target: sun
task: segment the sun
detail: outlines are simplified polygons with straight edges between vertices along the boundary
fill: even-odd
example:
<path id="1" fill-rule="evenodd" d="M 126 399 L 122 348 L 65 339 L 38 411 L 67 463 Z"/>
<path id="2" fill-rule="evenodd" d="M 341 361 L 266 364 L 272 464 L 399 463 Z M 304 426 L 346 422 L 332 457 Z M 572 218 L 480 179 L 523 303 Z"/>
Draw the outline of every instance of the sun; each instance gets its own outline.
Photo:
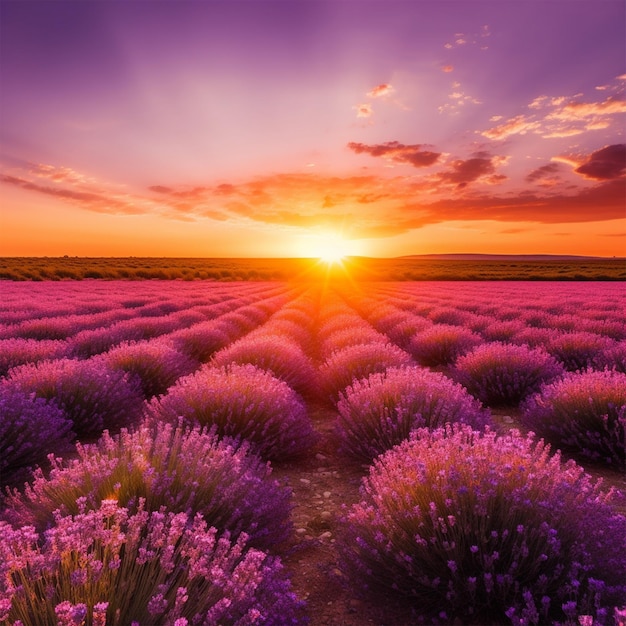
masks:
<path id="1" fill-rule="evenodd" d="M 344 259 L 350 254 L 348 243 L 340 235 L 334 234 L 329 234 L 325 235 L 319 235 L 312 244 L 311 250 L 313 256 L 317 257 L 321 261 L 329 265 L 341 264 Z"/>

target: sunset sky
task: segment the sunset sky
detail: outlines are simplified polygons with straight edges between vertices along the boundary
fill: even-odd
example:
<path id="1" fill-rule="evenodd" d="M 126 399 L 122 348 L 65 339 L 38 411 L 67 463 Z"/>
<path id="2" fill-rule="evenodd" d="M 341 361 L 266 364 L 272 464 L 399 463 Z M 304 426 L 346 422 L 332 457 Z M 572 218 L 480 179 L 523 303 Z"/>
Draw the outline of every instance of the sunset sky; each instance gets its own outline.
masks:
<path id="1" fill-rule="evenodd" d="M 346 253 L 381 256 L 433 253 L 485 253 L 626 255 L 626 3 L 622 0 L 427 0 L 137 1 L 0 1 L 0 256 L 160 256 L 247 257 L 316 256 L 329 246 Z"/>

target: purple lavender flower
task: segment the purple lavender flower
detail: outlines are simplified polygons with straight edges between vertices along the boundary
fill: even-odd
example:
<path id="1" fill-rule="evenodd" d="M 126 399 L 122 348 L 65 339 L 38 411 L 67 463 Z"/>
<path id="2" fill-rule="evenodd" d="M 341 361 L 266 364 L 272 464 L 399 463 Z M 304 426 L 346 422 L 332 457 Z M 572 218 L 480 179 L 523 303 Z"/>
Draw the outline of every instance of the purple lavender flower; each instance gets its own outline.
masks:
<path id="1" fill-rule="evenodd" d="M 211 320 L 194 325 L 189 328 L 181 329 L 171 333 L 168 337 L 172 342 L 175 348 L 191 358 L 201 362 L 208 362 L 215 352 L 223 347 L 228 343 L 230 334 L 215 320 Z"/>
<path id="2" fill-rule="evenodd" d="M 345 390 L 337 405 L 339 413 L 338 429 L 342 450 L 352 456 L 368 461 L 408 438 L 410 433 L 420 427 L 438 428 L 449 422 L 460 422 L 469 424 L 478 429 L 484 428 L 490 421 L 489 412 L 459 384 L 440 374 L 418 367 L 390 368 L 386 372 L 374 374 L 368 378 L 357 381 Z"/>
<path id="3" fill-rule="evenodd" d="M 473 395 L 489 406 L 515 405 L 528 395 L 538 390 L 541 384 L 548 382 L 563 374 L 563 367 L 552 357 L 542 350 L 529 348 L 526 346 L 494 342 L 479 346 L 469 353 L 459 358 L 456 363 L 454 375 L 469 391 Z"/>
<path id="4" fill-rule="evenodd" d="M 174 349 L 169 343 L 162 339 L 155 339 L 136 343 L 124 343 L 110 350 L 99 357 L 109 367 L 113 370 L 118 370 L 126 372 L 137 377 L 144 396 L 149 399 L 164 392 L 181 377 L 189 374 L 199 367 L 199 363 Z"/>
<path id="5" fill-rule="evenodd" d="M 326 397 L 334 402 L 338 401 L 341 392 L 357 380 L 378 372 L 382 372 L 391 367 L 397 367 L 414 364 L 409 354 L 391 343 L 375 343 L 352 345 L 333 353 L 319 368 L 320 385 Z"/>
<path id="6" fill-rule="evenodd" d="M 252 333 L 231 344 L 215 354 L 211 363 L 213 366 L 220 367 L 232 364 L 252 364 L 258 368 L 269 372 L 276 377 L 284 381 L 292 388 L 300 393 L 310 392 L 314 387 L 315 371 L 310 360 L 299 345 L 277 334 L 252 335 Z"/>
<path id="7" fill-rule="evenodd" d="M 12 369 L 6 380 L 2 384 L 9 389 L 21 391 L 26 394 L 32 394 L 53 402 L 62 409 L 66 417 L 72 421 L 74 432 L 81 441 L 97 438 L 104 429 L 115 431 L 138 420 L 143 407 L 143 396 L 136 381 L 130 380 L 125 372 L 111 370 L 102 363 L 67 359 L 52 360 L 33 364 L 28 364 Z"/>
<path id="8" fill-rule="evenodd" d="M 543 442 L 535 442 L 533 434 L 523 438 L 516 430 L 499 438 L 494 432 L 479 433 L 467 425 L 456 424 L 432 431 L 421 429 L 410 439 L 379 457 L 362 483 L 362 500 L 351 508 L 343 520 L 339 544 L 342 568 L 356 587 L 372 598 L 380 593 L 411 603 L 422 621 L 434 620 L 444 610 L 449 623 L 505 623 L 507 619 L 519 624 L 565 623 L 570 610 L 594 616 L 594 623 L 608 624 L 607 611 L 626 602 L 626 517 L 616 514 L 611 503 L 611 493 L 602 492 L 573 461 L 562 465 L 559 454 L 551 456 Z M 572 602 L 566 611 L 562 605 Z"/>
<path id="9" fill-rule="evenodd" d="M 196 373 L 181 379 L 163 396 L 152 401 L 147 412 L 160 420 L 176 423 L 180 417 L 187 421 L 209 427 L 213 426 L 220 436 L 248 440 L 263 458 L 277 460 L 300 454 L 311 446 L 315 439 L 315 434 L 303 402 L 296 392 L 285 383 L 269 373 L 250 364 L 242 365 L 232 365 L 222 368 L 205 366 Z"/>
<path id="10" fill-rule="evenodd" d="M 78 458 L 66 461 L 54 459 L 49 476 L 37 470 L 31 485 L 27 485 L 23 492 L 15 491 L 6 498 L 4 517 L 16 524 L 33 524 L 41 530 L 51 523 L 52 511 L 59 509 L 65 514 L 77 514 L 77 500 L 92 509 L 97 508 L 102 500 L 114 497 L 120 504 L 134 510 L 141 499 L 148 510 L 158 510 L 163 506 L 174 512 L 201 513 L 209 524 L 236 536 L 245 531 L 254 547 L 268 548 L 279 545 L 291 533 L 290 510 L 290 492 L 271 479 L 271 468 L 259 460 L 246 443 L 236 447 L 226 442 L 220 442 L 214 434 L 203 431 L 198 427 L 190 428 L 163 423 L 142 426 L 134 432 L 124 430 L 113 438 L 106 432 L 97 444 L 77 447 Z"/>
<path id="11" fill-rule="evenodd" d="M 9 338 L 5 339 L 0 339 L 0 376 L 5 376 L 11 368 L 28 363 L 33 363 L 38 361 L 55 359 L 64 357 L 69 354 L 69 346 L 65 341 L 59 340 L 42 340 L 18 338 Z"/>
<path id="12" fill-rule="evenodd" d="M 11 623 L 81 626 L 90 615 L 94 624 L 206 624 L 303 624 L 303 605 L 291 590 L 280 560 L 247 545 L 245 534 L 234 540 L 227 533 L 221 535 L 199 515 L 145 510 L 141 503 L 134 514 L 111 500 L 104 500 L 97 510 L 81 510 L 74 516 L 56 516 L 54 526 L 45 532 L 43 541 L 28 527 L 13 529 L 0 521 L 0 607 Z"/>
<path id="13" fill-rule="evenodd" d="M 30 477 L 32 468 L 45 462 L 48 454 L 61 454 L 72 449 L 71 441 L 73 440 L 72 423 L 57 406 L 33 395 L 27 395 L 21 392 L 0 387 L 0 486 L 16 485 Z"/>
<path id="14" fill-rule="evenodd" d="M 539 435 L 565 451 L 579 457 L 623 467 L 626 459 L 626 374 L 612 370 L 569 373 L 562 379 L 542 387 L 541 391 L 527 400 L 523 405 L 522 421 Z"/>
<path id="15" fill-rule="evenodd" d="M 553 339 L 546 347 L 547 351 L 563 364 L 565 368 L 570 371 L 583 370 L 596 364 L 603 354 L 614 345 L 614 342 L 606 337 L 587 332 L 582 331 L 580 332 L 569 332 L 561 334 Z"/>
<path id="16" fill-rule="evenodd" d="M 446 324 L 437 324 L 414 335 L 407 350 L 420 364 L 427 366 L 445 365 L 451 363 L 459 356 L 466 353 L 482 341 L 480 336 L 465 328 Z"/>

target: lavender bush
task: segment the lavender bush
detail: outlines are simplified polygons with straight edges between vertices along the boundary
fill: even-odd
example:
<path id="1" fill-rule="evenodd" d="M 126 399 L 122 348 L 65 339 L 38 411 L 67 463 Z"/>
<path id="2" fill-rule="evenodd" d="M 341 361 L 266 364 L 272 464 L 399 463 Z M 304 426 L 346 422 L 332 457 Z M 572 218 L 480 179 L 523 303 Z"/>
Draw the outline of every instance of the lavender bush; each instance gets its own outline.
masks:
<path id="1" fill-rule="evenodd" d="M 607 370 L 569 373 L 564 378 L 543 387 L 540 392 L 528 399 L 523 405 L 522 421 L 544 438 L 565 451 L 582 458 L 624 467 L 626 460 L 626 374 L 616 371 Z"/>
<path id="2" fill-rule="evenodd" d="M 121 370 L 137 377 L 144 396 L 149 399 L 164 392 L 181 377 L 189 374 L 199 367 L 198 362 L 174 349 L 169 343 L 162 339 L 156 339 L 135 343 L 124 343 L 110 350 L 100 357 L 107 366 L 114 370 Z"/>
<path id="3" fill-rule="evenodd" d="M 392 344 L 375 342 L 368 344 L 352 345 L 335 352 L 323 363 L 319 369 L 320 382 L 322 393 L 333 402 L 339 401 L 341 391 L 360 378 L 365 378 L 371 374 L 384 371 L 389 368 L 412 364 L 413 362 L 409 354 Z"/>
<path id="4" fill-rule="evenodd" d="M 226 347 L 214 356 L 211 364 L 217 367 L 226 366 L 232 363 L 241 364 L 252 364 L 258 368 L 269 372 L 276 377 L 284 381 L 291 387 L 300 393 L 307 393 L 314 389 L 316 373 L 310 360 L 298 344 L 282 336 L 276 334 L 268 335 L 263 334 L 255 336 L 246 336 Z"/>
<path id="5" fill-rule="evenodd" d="M 457 357 L 467 352 L 482 342 L 480 336 L 463 327 L 444 324 L 437 324 L 433 326 L 415 334 L 411 340 L 407 350 L 421 365 L 432 366 L 446 365 L 453 362 Z"/>
<path id="6" fill-rule="evenodd" d="M 30 477 L 32 468 L 45 462 L 48 454 L 61 454 L 72 449 L 71 443 L 73 439 L 72 424 L 58 407 L 32 395 L 27 395 L 19 391 L 0 388 L 0 487 L 16 485 Z"/>
<path id="7" fill-rule="evenodd" d="M 279 559 L 247 546 L 245 534 L 232 541 L 227 534 L 221 536 L 199 515 L 162 511 L 148 512 L 140 505 L 134 514 L 108 498 L 97 510 L 87 510 L 79 504 L 79 513 L 74 516 L 56 516 L 54 526 L 44 533 L 43 541 L 29 526 L 16 529 L 0 522 L 0 621 L 5 623 L 44 626 L 78 626 L 86 623 L 95 626 L 151 626 L 158 624 L 177 626 L 204 625 L 299 624 L 303 605 L 291 590 Z"/>
<path id="8" fill-rule="evenodd" d="M 16 390 L 52 401 L 62 409 L 66 417 L 72 421 L 74 433 L 81 441 L 97 438 L 104 429 L 115 431 L 138 420 L 141 414 L 143 403 L 143 396 L 135 380 L 130 380 L 125 372 L 111 370 L 102 363 L 63 359 L 32 364 L 28 364 L 12 369 L 9 375 L 2 385 L 9 389 Z"/>
<path id="9" fill-rule="evenodd" d="M 563 374 L 563 367 L 552 357 L 541 349 L 531 349 L 526 346 L 494 342 L 476 347 L 473 351 L 457 359 L 454 376 L 476 397 L 488 406 L 509 406 L 518 404 L 523 398 L 538 390 L 541 384 L 548 382 Z"/>
<path id="10" fill-rule="evenodd" d="M 337 405 L 339 413 L 338 430 L 342 450 L 351 456 L 369 462 L 376 456 L 407 439 L 411 432 L 421 427 L 436 428 L 450 422 L 460 422 L 469 424 L 478 429 L 484 428 L 490 421 L 489 413 L 460 385 L 441 374 L 418 367 L 390 368 L 385 373 L 376 373 L 366 379 L 358 380 L 343 393 Z"/>
<path id="11" fill-rule="evenodd" d="M 6 339 L 0 339 L 0 376 L 5 376 L 11 368 L 28 363 L 65 357 L 69 352 L 69 346 L 65 341 L 59 340 L 42 340 L 18 338 L 8 338 Z"/>
<path id="12" fill-rule="evenodd" d="M 285 383 L 267 372 L 252 365 L 232 365 L 222 368 L 205 366 L 196 373 L 181 379 L 163 396 L 150 402 L 148 413 L 158 419 L 175 423 L 180 418 L 209 427 L 214 426 L 219 436 L 244 439 L 251 442 L 256 452 L 266 459 L 277 460 L 300 454 L 311 446 L 315 439 L 315 434 L 304 405 L 298 394 Z"/>
<path id="13" fill-rule="evenodd" d="M 163 506 L 173 512 L 201 513 L 207 522 L 221 531 L 228 531 L 233 538 L 246 531 L 252 545 L 261 548 L 276 546 L 286 539 L 292 530 L 290 520 L 290 492 L 271 479 L 271 468 L 260 461 L 247 444 L 236 447 L 196 427 L 190 428 L 163 423 L 143 426 L 134 432 L 124 430 L 113 438 L 106 432 L 97 444 L 77 447 L 78 458 L 66 461 L 54 458 L 49 476 L 38 470 L 31 484 L 26 486 L 23 493 L 15 490 L 6 497 L 4 518 L 16 524 L 32 524 L 41 531 L 52 521 L 52 511 L 59 509 L 64 515 L 77 513 L 78 499 L 91 509 L 97 508 L 102 500 L 113 497 L 122 505 L 134 512 L 140 499 L 144 500 L 147 511 L 157 511 Z"/>
<path id="14" fill-rule="evenodd" d="M 550 456 L 548 447 L 514 431 L 500 438 L 492 432 L 482 434 L 459 424 L 432 431 L 421 429 L 411 441 L 404 442 L 377 459 L 362 486 L 362 500 L 351 508 L 343 521 L 343 535 L 339 545 L 344 567 L 352 582 L 369 595 L 379 592 L 406 602 L 414 608 L 416 622 L 479 624 L 573 624 L 578 615 L 591 615 L 595 624 L 612 624 L 613 607 L 626 603 L 626 518 L 614 512 L 609 499 L 573 461 L 563 465 L 558 454 Z"/>
<path id="15" fill-rule="evenodd" d="M 564 333 L 553 339 L 546 347 L 547 351 L 563 364 L 565 368 L 570 371 L 582 370 L 595 365 L 601 357 L 604 352 L 612 347 L 614 342 L 606 337 L 587 332 L 582 331 Z"/>
<path id="16" fill-rule="evenodd" d="M 208 362 L 215 352 L 225 346 L 229 341 L 230 334 L 216 320 L 210 320 L 195 325 L 189 328 L 177 330 L 168 336 L 176 349 L 193 359 L 202 362 Z"/>

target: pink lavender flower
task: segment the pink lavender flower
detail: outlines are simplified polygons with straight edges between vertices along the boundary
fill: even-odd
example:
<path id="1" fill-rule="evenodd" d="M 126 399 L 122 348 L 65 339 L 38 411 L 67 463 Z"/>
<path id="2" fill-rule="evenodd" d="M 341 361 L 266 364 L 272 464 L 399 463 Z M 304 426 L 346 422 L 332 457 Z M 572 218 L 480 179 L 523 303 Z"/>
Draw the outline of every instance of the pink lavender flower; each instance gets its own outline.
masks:
<path id="1" fill-rule="evenodd" d="M 478 429 L 484 428 L 490 420 L 489 413 L 462 386 L 439 373 L 431 372 L 420 367 L 390 368 L 386 372 L 373 374 L 367 379 L 358 380 L 344 391 L 337 405 L 339 413 L 338 429 L 342 450 L 352 456 L 368 461 L 408 438 L 411 432 L 420 427 L 436 428 L 450 422 L 468 423 Z"/>
<path id="2" fill-rule="evenodd" d="M 199 367 L 199 363 L 174 349 L 169 343 L 162 339 L 153 339 L 153 340 L 134 343 L 123 343 L 107 352 L 99 357 L 111 369 L 126 372 L 137 377 L 144 396 L 148 399 L 165 392 L 179 378 L 189 374 Z"/>
<path id="3" fill-rule="evenodd" d="M 355 381 L 375 373 L 384 371 L 388 368 L 414 364 L 409 354 L 391 343 L 375 343 L 348 346 L 334 353 L 319 367 L 320 385 L 325 396 L 335 402 L 339 399 L 340 393 Z"/>
<path id="4" fill-rule="evenodd" d="M 6 375 L 11 368 L 28 363 L 33 363 L 38 361 L 55 359 L 64 357 L 69 354 L 69 346 L 65 341 L 59 340 L 42 340 L 19 338 L 8 338 L 4 339 L 0 339 L 0 376 Z"/>
<path id="5" fill-rule="evenodd" d="M 158 419 L 175 423 L 181 417 L 187 421 L 209 427 L 214 427 L 220 436 L 247 440 L 264 459 L 277 460 L 300 454 L 311 446 L 315 439 L 314 431 L 302 400 L 286 383 L 254 365 L 232 365 L 222 368 L 205 366 L 196 373 L 181 379 L 162 397 L 153 400 L 148 409 L 149 414 Z"/>
<path id="6" fill-rule="evenodd" d="M 546 346 L 546 350 L 564 365 L 565 369 L 573 371 L 586 369 L 596 364 L 606 350 L 610 349 L 614 343 L 606 337 L 587 332 L 582 331 L 580 332 L 569 332 L 561 334 L 556 337 Z"/>
<path id="7" fill-rule="evenodd" d="M 343 520 L 339 544 L 342 567 L 353 585 L 373 599 L 380 594 L 410 603 L 417 613 L 416 621 L 435 621 L 445 611 L 447 623 L 494 623 L 539 624 L 567 622 L 570 610 L 579 615 L 593 615 L 596 624 L 610 624 L 608 613 L 626 601 L 626 517 L 616 514 L 611 503 L 611 493 L 604 492 L 572 461 L 562 465 L 559 454 L 551 456 L 543 442 L 535 442 L 533 434 L 523 438 L 516 430 L 500 438 L 492 432 L 479 433 L 467 425 L 456 424 L 432 431 L 421 429 L 410 439 L 379 457 L 362 483 L 362 500 L 351 508 Z"/>
<path id="8" fill-rule="evenodd" d="M 178 330 L 172 333 L 168 337 L 176 349 L 193 359 L 202 362 L 207 362 L 213 355 L 218 350 L 225 346 L 228 342 L 231 334 L 226 330 L 216 321 L 212 320 L 200 323 L 188 328 Z"/>
<path id="9" fill-rule="evenodd" d="M 471 393 L 488 406 L 515 405 L 528 395 L 538 390 L 541 384 L 548 382 L 563 374 L 563 368 L 556 360 L 541 349 L 531 349 L 526 346 L 494 342 L 476 347 L 473 351 L 459 358 L 456 363 L 454 375 Z"/>
<path id="10" fill-rule="evenodd" d="M 71 442 L 74 436 L 72 432 L 72 424 L 58 407 L 32 395 L 0 387 L 0 486 L 16 485 L 30 477 L 31 471 L 36 465 L 45 464 L 48 453 L 59 454 L 72 450 Z"/>
<path id="11" fill-rule="evenodd" d="M 140 505 L 134 514 L 111 500 L 105 500 L 97 510 L 82 510 L 74 516 L 56 516 L 54 525 L 44 533 L 43 542 L 28 526 L 16 530 L 0 522 L 0 605 L 10 624 L 55 624 L 63 626 L 82 626 L 91 616 L 94 625 L 167 624 L 297 624 L 303 622 L 303 604 L 292 591 L 279 559 L 247 546 L 245 534 L 234 540 L 227 534 L 220 535 L 202 517 L 162 510 L 149 513 Z M 76 583 L 76 571 L 81 571 L 82 582 Z"/>
<path id="12" fill-rule="evenodd" d="M 276 377 L 284 381 L 292 388 L 300 393 L 310 392 L 314 389 L 315 377 L 315 371 L 311 362 L 300 346 L 296 343 L 276 334 L 247 335 L 214 355 L 211 365 L 218 367 L 234 364 L 252 364 L 258 368 L 269 372 Z"/>
<path id="13" fill-rule="evenodd" d="M 132 432 L 125 430 L 113 437 L 106 432 L 97 444 L 77 447 L 78 458 L 66 461 L 54 459 L 49 475 L 36 471 L 33 480 L 22 492 L 15 491 L 6 498 L 4 517 L 16 524 L 33 524 L 41 530 L 51 523 L 52 511 L 59 510 L 64 514 L 78 513 L 78 502 L 91 509 L 97 508 L 102 500 L 114 497 L 121 505 L 134 510 L 141 499 L 148 510 L 158 510 L 163 506 L 174 512 L 201 513 L 209 524 L 234 536 L 246 531 L 252 546 L 264 548 L 275 547 L 285 540 L 291 532 L 290 511 L 290 492 L 271 479 L 271 468 L 259 460 L 246 444 L 235 447 L 200 429 L 159 423 L 143 426 Z"/>
<path id="14" fill-rule="evenodd" d="M 541 391 L 524 402 L 522 418 L 524 423 L 539 435 L 565 451 L 579 457 L 623 467 L 626 459 L 626 374 L 612 370 L 596 371 L 591 370 L 584 372 L 571 372 L 562 379 L 542 387 Z"/>
<path id="15" fill-rule="evenodd" d="M 420 364 L 428 366 L 446 365 L 455 361 L 457 357 L 466 353 L 482 341 L 480 336 L 465 328 L 446 324 L 437 324 L 414 335 L 407 350 Z"/>
<path id="16" fill-rule="evenodd" d="M 27 394 L 32 394 L 55 403 L 73 423 L 73 430 L 80 440 L 96 439 L 104 429 L 115 431 L 138 420 L 143 407 L 143 396 L 135 380 L 130 380 L 125 372 L 111 370 L 102 363 L 64 359 L 51 361 L 45 361 L 35 364 L 27 364 L 13 369 L 3 384 L 8 389 L 20 391 Z"/>

